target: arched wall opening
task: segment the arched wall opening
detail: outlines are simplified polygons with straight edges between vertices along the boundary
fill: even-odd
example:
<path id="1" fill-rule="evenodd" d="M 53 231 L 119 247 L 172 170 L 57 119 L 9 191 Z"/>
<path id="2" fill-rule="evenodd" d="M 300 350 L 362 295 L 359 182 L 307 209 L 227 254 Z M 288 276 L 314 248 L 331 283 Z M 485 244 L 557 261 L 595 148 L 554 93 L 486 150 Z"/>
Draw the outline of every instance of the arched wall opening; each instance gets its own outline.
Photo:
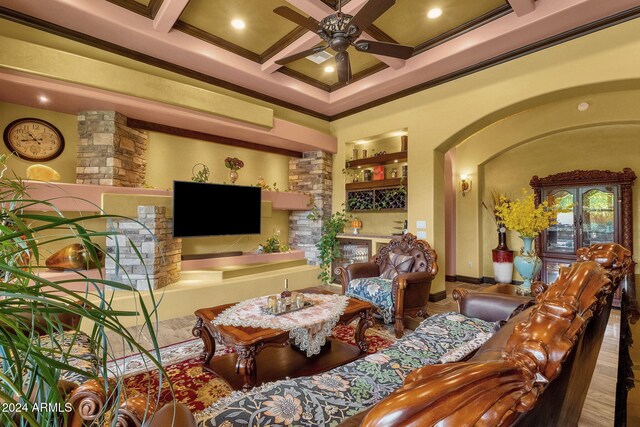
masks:
<path id="1" fill-rule="evenodd" d="M 544 176 L 564 171 L 596 169 L 619 171 L 627 167 L 640 173 L 640 90 L 617 90 L 605 91 L 601 85 L 595 93 L 592 87 L 580 90 L 583 94 L 562 98 L 568 91 L 539 98 L 540 104 L 501 118 L 484 127 L 479 121 L 459 133 L 469 135 L 450 150 L 456 162 L 451 177 L 444 178 L 458 183 L 461 172 L 470 175 L 473 181 L 473 190 L 463 198 L 455 185 L 454 194 L 447 193 L 444 198 L 455 199 L 455 211 L 446 211 L 446 217 L 455 216 L 455 231 L 447 233 L 446 248 L 455 247 L 455 270 L 457 276 L 487 280 L 494 277 L 490 250 L 497 245 L 497 236 L 492 215 L 483 207 L 482 202 L 489 204 L 492 190 L 519 198 L 522 189 L 530 190 L 529 181 L 533 175 Z M 513 232 L 508 232 L 508 242 L 511 249 L 520 250 L 521 242 Z M 614 82 L 610 86 L 616 90 L 623 86 L 629 87 L 628 82 Z M 579 111 L 577 105 L 586 101 L 590 107 L 585 111 Z M 640 190 L 634 193 L 634 204 L 640 203 Z M 634 227 L 640 227 L 640 217 L 634 214 Z M 544 102 L 546 98 L 561 99 L 551 102 Z M 638 237 L 634 238 L 634 246 L 638 245 Z"/>

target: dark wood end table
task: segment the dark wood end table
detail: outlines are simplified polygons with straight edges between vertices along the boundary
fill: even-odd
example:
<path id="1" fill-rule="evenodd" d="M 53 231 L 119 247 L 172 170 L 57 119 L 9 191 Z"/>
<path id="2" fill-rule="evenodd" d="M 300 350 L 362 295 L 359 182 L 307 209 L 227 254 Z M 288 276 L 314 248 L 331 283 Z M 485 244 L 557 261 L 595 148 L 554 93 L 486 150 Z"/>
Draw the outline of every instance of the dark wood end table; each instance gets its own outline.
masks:
<path id="1" fill-rule="evenodd" d="M 289 345 L 289 332 L 284 330 L 248 327 L 239 327 L 213 324 L 212 320 L 226 309 L 236 304 L 227 304 L 214 307 L 200 309 L 195 312 L 197 319 L 192 331 L 193 335 L 202 339 L 204 344 L 204 353 L 203 360 L 205 368 L 223 377 L 233 388 L 246 390 L 262 383 L 288 377 L 311 375 L 331 369 L 361 357 L 369 349 L 365 339 L 365 331 L 373 325 L 372 304 L 350 297 L 348 305 L 339 319 L 338 324 L 347 324 L 359 318 L 355 333 L 356 347 L 327 337 L 327 344 L 320 354 L 311 357 Z M 216 340 L 235 349 L 236 353 L 224 355 L 214 358 Z M 298 292 L 332 294 L 318 288 L 306 288 Z M 264 351 L 260 358 L 260 365 L 269 367 L 258 372 L 257 365 L 257 355 Z"/>

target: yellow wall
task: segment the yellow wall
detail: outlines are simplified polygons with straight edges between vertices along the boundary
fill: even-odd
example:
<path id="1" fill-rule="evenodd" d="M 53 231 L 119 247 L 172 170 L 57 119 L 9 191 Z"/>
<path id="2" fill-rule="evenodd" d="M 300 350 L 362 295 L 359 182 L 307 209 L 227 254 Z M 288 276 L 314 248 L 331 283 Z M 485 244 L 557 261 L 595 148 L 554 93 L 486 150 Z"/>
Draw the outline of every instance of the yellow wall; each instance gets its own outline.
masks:
<path id="1" fill-rule="evenodd" d="M 77 134 L 77 116 L 40 109 L 37 109 L 14 104 L 0 102 L 0 130 L 3 131 L 8 124 L 14 120 L 22 118 L 37 118 L 47 121 L 57 127 L 62 134 L 65 140 L 65 148 L 61 155 L 54 159 L 46 162 L 40 162 L 51 167 L 61 174 L 61 182 L 75 183 L 78 132 Z M 7 163 L 9 176 L 14 173 L 18 176 L 23 178 L 26 177 L 26 168 L 37 163 L 20 159 L 15 155 L 10 157 Z M 4 143 L 0 145 L 0 153 L 8 154 L 9 150 Z"/>
<path id="2" fill-rule="evenodd" d="M 200 162 L 207 165 L 212 173 L 208 182 L 217 183 L 229 182 L 228 174 L 229 170 L 224 165 L 224 158 L 229 157 L 236 157 L 244 161 L 244 168 L 238 171 L 238 185 L 256 185 L 260 176 L 272 187 L 274 182 L 281 191 L 288 190 L 288 156 L 280 155 L 169 135 L 155 132 L 149 132 L 149 142 L 147 154 L 147 184 L 158 189 L 171 189 L 174 180 L 191 180 L 193 166 Z M 261 219 L 261 235 L 187 238 L 183 239 L 183 253 L 188 254 L 233 251 L 250 251 L 256 249 L 258 244 L 265 243 L 267 238 L 273 234 L 275 229 L 279 229 L 281 233 L 281 242 L 288 243 L 288 220 L 289 212 L 272 210 L 271 217 Z M 216 210 L 212 212 L 211 219 L 213 222 L 222 215 L 233 215 L 233 200 L 225 201 L 216 201 Z"/>
<path id="3" fill-rule="evenodd" d="M 238 185 L 255 185 L 261 175 L 270 186 L 275 182 L 280 190 L 288 190 L 288 161 L 290 157 L 208 142 L 176 137 L 150 131 L 147 158 L 147 182 L 150 186 L 161 189 L 171 189 L 173 180 L 191 180 L 192 168 L 196 163 L 204 163 L 211 169 L 210 182 L 220 183 L 228 182 L 228 169 L 224 167 L 224 158 L 229 156 L 241 158 L 246 166 L 239 171 Z M 31 117 L 45 120 L 57 126 L 65 138 L 65 149 L 59 157 L 44 163 L 61 173 L 61 182 L 75 183 L 75 173 L 77 153 L 77 116 L 38 109 L 7 103 L 0 103 L 0 129 L 4 129 L 10 122 L 18 118 Z M 288 211 L 273 211 L 270 217 L 263 218 L 261 226 L 262 235 L 244 236 L 189 238 L 183 240 L 183 254 L 229 251 L 252 251 L 278 228 L 281 232 L 281 242 L 288 242 Z M 11 156 L 7 162 L 8 167 L 7 174 L 15 174 L 22 178 L 26 177 L 26 168 L 34 163 Z M 47 246 L 45 256 L 70 242 L 59 242 Z M 89 226 L 97 230 L 104 230 L 104 224 L 93 221 Z M 230 201 L 220 205 L 220 209 L 233 209 L 233 203 Z M 0 144 L 0 153 L 8 153 L 7 146 Z M 104 245 L 104 239 L 96 239 L 97 243 Z M 65 213 L 69 215 L 77 215 L 80 213 Z"/>
<path id="4" fill-rule="evenodd" d="M 518 196 L 521 188 L 529 188 L 529 181 L 533 175 L 544 176 L 558 172 L 579 169 L 600 169 L 621 170 L 626 166 L 640 172 L 640 90 L 627 90 L 571 96 L 517 113 L 489 125 L 475 133 L 456 147 L 456 157 L 459 173 L 471 173 L 475 189 L 465 197 L 457 196 L 457 274 L 474 277 L 493 276 L 490 260 L 490 248 L 496 245 L 495 227 L 490 218 L 481 207 L 482 200 L 489 201 L 492 188 Z M 585 112 L 577 111 L 577 105 L 583 101 L 588 101 L 591 107 Z M 521 246 L 517 237 L 511 247 L 518 250 Z M 467 244 L 471 238 L 480 242 L 477 246 Z M 640 217 L 636 216 L 634 220 L 637 228 Z M 476 268 L 468 267 L 470 260 Z"/>
<path id="5" fill-rule="evenodd" d="M 205 110 L 216 107 L 209 102 L 211 98 L 215 99 L 217 94 L 224 95 L 237 100 L 272 110 L 275 117 L 328 133 L 329 125 L 326 121 L 222 88 L 191 78 L 118 55 L 58 36 L 9 21 L 0 19 L 0 35 L 12 40 L 3 40 L 7 45 L 0 48 L 0 52 L 11 53 L 10 59 L 14 61 L 15 48 L 8 46 L 15 44 L 15 40 L 25 41 L 48 49 L 28 49 L 27 66 L 26 71 L 32 71 L 28 65 L 41 66 L 42 55 L 57 55 L 56 67 L 63 71 L 74 72 L 80 70 L 85 71 L 78 62 L 87 58 L 107 64 L 113 64 L 118 73 L 131 70 L 136 73 L 106 75 L 101 77 L 116 83 L 127 82 L 135 88 L 153 84 L 157 90 L 149 98 L 156 99 L 172 94 L 173 98 L 169 103 L 193 102 L 194 98 L 188 99 L 186 90 L 206 99 L 201 106 Z M 113 89 L 108 83 L 104 88 Z M 231 113 L 242 113 L 242 109 Z M 49 69 L 45 68 L 43 72 L 48 73 Z M 164 89 L 161 84 L 167 84 Z M 210 98 L 206 98 L 208 91 Z M 137 97 L 142 95 L 136 92 Z M 74 55 L 66 55 L 67 52 Z M 136 76 L 133 80 L 132 75 Z"/>
<path id="6" fill-rule="evenodd" d="M 589 96 L 597 93 L 640 88 L 640 39 L 636 36 L 640 31 L 640 20 L 633 20 L 497 66 L 333 122 L 332 129 L 339 139 L 339 150 L 334 159 L 334 182 L 340 182 L 338 175 L 345 160 L 344 143 L 395 129 L 407 128 L 409 136 L 409 204 L 408 215 L 410 231 L 415 232 L 415 220 L 427 220 L 427 240 L 433 245 L 439 256 L 439 264 L 444 267 L 445 260 L 444 219 L 444 153 L 492 123 L 500 122 L 505 118 L 526 110 L 555 101 L 577 96 Z M 478 191 L 472 191 L 457 207 L 458 223 L 470 229 L 457 229 L 459 246 L 465 246 L 471 266 L 458 264 L 457 274 L 479 278 L 482 263 L 480 245 L 481 233 L 480 200 Z M 488 159 L 522 140 L 504 141 L 503 148 L 493 144 L 485 146 L 478 142 L 472 145 L 480 152 L 469 159 Z M 457 150 L 457 173 L 470 173 L 475 185 L 479 180 L 477 161 L 465 162 Z M 344 199 L 344 186 L 335 185 L 334 190 L 334 210 L 338 210 Z M 444 290 L 444 274 L 439 274 L 432 289 L 436 292 Z M 458 261 L 462 255 L 458 246 Z M 625 155 L 619 155 L 622 163 Z"/>
<path id="7" fill-rule="evenodd" d="M 485 194 L 493 188 L 519 197 L 521 188 L 530 189 L 529 181 L 534 174 L 542 177 L 559 172 L 581 169 L 586 170 L 593 169 L 621 171 L 623 167 L 628 167 L 640 174 L 640 113 L 637 124 L 616 124 L 582 128 L 541 137 L 508 151 L 489 161 L 483 166 L 485 190 Z M 493 269 L 491 261 L 491 249 L 497 245 L 497 236 L 495 232 L 495 225 L 486 211 L 482 211 L 483 223 L 483 234 L 487 236 L 482 245 L 482 276 L 493 277 Z M 640 193 L 636 185 L 633 201 L 635 217 L 633 225 L 635 230 L 640 230 L 640 215 L 637 215 L 640 198 Z M 521 241 L 514 232 L 508 232 L 508 244 L 511 249 L 519 249 L 523 246 Z M 635 231 L 634 236 L 634 248 L 640 248 L 640 234 Z"/>

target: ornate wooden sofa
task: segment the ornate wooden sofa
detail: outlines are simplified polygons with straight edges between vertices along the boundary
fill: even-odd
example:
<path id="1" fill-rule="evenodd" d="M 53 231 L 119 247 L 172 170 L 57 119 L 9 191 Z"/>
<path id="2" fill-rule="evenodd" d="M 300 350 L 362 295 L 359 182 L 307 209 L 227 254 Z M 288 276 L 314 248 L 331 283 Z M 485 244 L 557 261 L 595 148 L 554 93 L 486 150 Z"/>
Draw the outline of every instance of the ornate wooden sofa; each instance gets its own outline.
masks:
<path id="1" fill-rule="evenodd" d="M 368 263 L 355 263 L 344 268 L 339 266 L 335 272 L 341 276 L 343 294 L 372 303 L 378 310 L 386 323 L 394 322 L 394 329 L 398 339 L 402 336 L 404 328 L 404 316 L 410 316 L 427 317 L 427 305 L 430 293 L 431 283 L 438 271 L 437 260 L 437 255 L 427 242 L 417 239 L 414 235 L 407 233 L 399 239 L 395 239 L 381 248 L 379 252 Z"/>
<path id="2" fill-rule="evenodd" d="M 473 425 L 577 425 L 608 318 L 613 292 L 620 277 L 592 261 L 584 261 L 563 269 L 557 281 L 537 299 L 535 305 L 515 316 L 481 346 L 473 357 L 465 362 L 434 364 L 448 360 L 452 356 L 462 357 L 462 347 L 472 351 L 471 340 L 463 339 L 452 345 L 453 337 L 475 329 L 477 334 L 487 333 L 492 323 L 450 313 L 433 316 L 425 320 L 413 334 L 406 335 L 388 349 L 319 375 L 275 382 L 245 393 L 238 393 L 212 406 L 201 414 L 199 420 L 204 427 L 231 426 L 238 420 L 249 422 L 258 418 L 262 424 L 349 426 L 439 425 L 446 426 Z"/>
<path id="3" fill-rule="evenodd" d="M 472 425 L 572 426 L 578 424 L 608 320 L 614 291 L 631 262 L 630 253 L 619 245 L 593 245 L 580 252 L 579 259 L 598 260 L 606 269 L 594 261 L 575 262 L 571 267 L 562 269 L 558 280 L 545 292 L 537 296 L 535 305 L 512 318 L 466 362 L 428 366 L 416 370 L 406 378 L 405 385 L 383 400 L 362 417 L 364 426 L 435 425 L 445 426 Z"/>

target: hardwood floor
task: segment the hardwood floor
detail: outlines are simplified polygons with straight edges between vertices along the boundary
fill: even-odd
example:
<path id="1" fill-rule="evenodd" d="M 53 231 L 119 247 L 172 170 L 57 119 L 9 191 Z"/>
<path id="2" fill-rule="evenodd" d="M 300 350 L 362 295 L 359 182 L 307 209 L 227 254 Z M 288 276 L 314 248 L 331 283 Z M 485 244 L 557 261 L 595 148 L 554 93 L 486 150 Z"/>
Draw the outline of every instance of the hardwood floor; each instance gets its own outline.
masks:
<path id="1" fill-rule="evenodd" d="M 614 421 L 615 393 L 620 316 L 620 310 L 614 309 L 611 314 L 597 363 L 579 424 L 580 427 L 600 427 L 613 426 Z M 160 347 L 192 339 L 191 330 L 195 322 L 195 316 L 186 316 L 159 322 L 157 338 Z M 456 304 L 451 297 L 451 292 L 455 287 L 475 290 L 483 286 L 459 282 L 447 282 L 447 298 L 441 301 L 429 304 L 428 309 L 430 314 L 434 314 L 457 310 Z M 146 333 L 140 334 L 140 328 L 130 328 L 131 333 L 138 337 L 138 342 L 149 348 L 153 346 Z M 120 357 L 130 353 L 118 345 L 118 339 L 112 341 L 115 357 Z"/>

